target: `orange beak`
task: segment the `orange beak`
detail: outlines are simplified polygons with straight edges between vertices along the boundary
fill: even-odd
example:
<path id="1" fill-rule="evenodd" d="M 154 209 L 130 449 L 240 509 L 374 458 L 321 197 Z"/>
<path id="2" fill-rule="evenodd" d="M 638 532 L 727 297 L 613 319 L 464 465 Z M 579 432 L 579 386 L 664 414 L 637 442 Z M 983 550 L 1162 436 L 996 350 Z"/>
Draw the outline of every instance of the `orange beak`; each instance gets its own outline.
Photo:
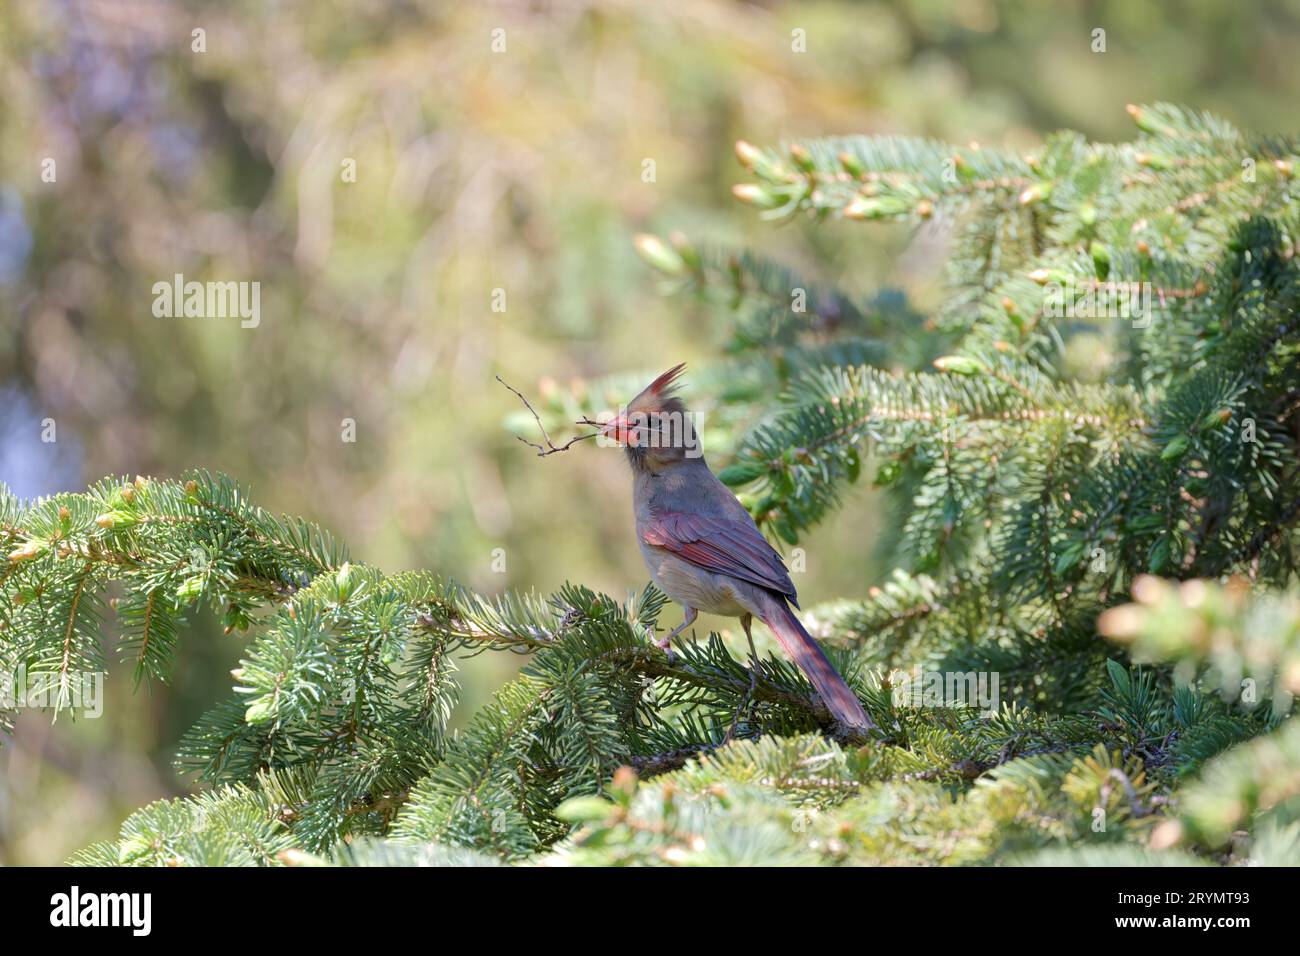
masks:
<path id="1" fill-rule="evenodd" d="M 609 421 L 601 430 L 601 435 L 612 439 L 620 445 L 636 444 L 638 436 L 637 428 L 629 422 L 626 416 L 619 415 Z"/>

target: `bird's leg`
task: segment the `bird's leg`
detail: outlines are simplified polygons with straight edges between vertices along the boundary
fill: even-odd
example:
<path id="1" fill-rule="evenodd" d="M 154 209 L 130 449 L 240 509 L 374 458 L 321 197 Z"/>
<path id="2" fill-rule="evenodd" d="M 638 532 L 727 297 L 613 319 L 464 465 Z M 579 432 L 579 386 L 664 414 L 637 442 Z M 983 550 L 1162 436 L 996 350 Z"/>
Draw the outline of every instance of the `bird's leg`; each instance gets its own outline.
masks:
<path id="1" fill-rule="evenodd" d="M 672 640 L 693 623 L 696 619 L 698 615 L 698 610 L 692 607 L 685 607 L 685 616 L 681 625 L 669 632 L 662 638 L 655 638 L 654 643 L 662 650 L 669 651 Z"/>
<path id="2" fill-rule="evenodd" d="M 751 630 L 753 617 L 751 613 L 745 613 L 740 619 L 743 628 L 746 634 L 752 662 L 751 671 L 758 665 L 758 657 L 753 643 Z M 751 677 L 751 691 L 753 682 Z"/>
<path id="3" fill-rule="evenodd" d="M 739 618 L 746 634 L 750 651 L 750 680 L 749 687 L 742 699 L 735 712 L 731 723 L 720 745 L 725 745 L 732 740 L 741 714 L 751 699 L 756 688 L 758 668 L 759 664 L 757 654 L 752 639 L 751 629 L 752 621 L 752 614 L 747 613 Z"/>

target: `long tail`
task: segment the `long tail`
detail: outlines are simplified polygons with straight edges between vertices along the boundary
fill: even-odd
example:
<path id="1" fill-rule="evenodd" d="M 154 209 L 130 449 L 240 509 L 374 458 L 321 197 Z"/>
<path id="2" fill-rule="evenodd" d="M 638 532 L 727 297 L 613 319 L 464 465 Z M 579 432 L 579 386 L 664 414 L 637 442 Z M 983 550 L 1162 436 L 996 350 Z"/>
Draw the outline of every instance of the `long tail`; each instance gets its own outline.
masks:
<path id="1" fill-rule="evenodd" d="M 818 644 L 808 633 L 792 610 L 782 600 L 772 599 L 759 617 L 772 631 L 785 652 L 807 676 L 832 714 L 840 721 L 848 725 L 866 729 L 875 726 L 863 709 L 860 702 L 833 667 Z"/>

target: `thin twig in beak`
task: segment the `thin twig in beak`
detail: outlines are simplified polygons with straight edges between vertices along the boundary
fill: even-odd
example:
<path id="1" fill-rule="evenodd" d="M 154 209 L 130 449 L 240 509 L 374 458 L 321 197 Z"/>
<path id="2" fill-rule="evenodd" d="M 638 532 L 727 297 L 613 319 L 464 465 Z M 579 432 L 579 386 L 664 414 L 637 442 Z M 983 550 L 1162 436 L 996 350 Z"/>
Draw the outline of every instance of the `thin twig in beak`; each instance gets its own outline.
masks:
<path id="1" fill-rule="evenodd" d="M 538 414 L 529 401 L 516 389 L 504 381 L 500 376 L 496 375 L 496 380 L 516 395 L 533 416 L 546 442 L 546 446 L 527 440 L 520 436 L 515 436 L 518 440 L 532 448 L 536 448 L 539 457 L 565 451 L 574 444 L 583 440 L 598 437 L 600 432 L 591 433 L 577 436 L 571 439 L 563 445 L 557 446 L 553 443 Z M 600 424 L 584 419 L 575 424 L 598 425 Z"/>

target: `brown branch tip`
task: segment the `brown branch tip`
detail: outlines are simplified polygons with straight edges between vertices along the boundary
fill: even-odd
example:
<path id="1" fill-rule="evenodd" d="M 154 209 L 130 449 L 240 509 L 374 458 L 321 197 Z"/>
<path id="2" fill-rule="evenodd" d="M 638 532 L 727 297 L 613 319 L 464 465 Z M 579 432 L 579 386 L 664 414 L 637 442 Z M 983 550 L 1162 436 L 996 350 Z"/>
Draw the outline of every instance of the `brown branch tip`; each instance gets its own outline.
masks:
<path id="1" fill-rule="evenodd" d="M 576 436 L 564 444 L 559 446 L 555 445 L 544 426 L 538 413 L 521 392 L 504 381 L 500 375 L 495 375 L 496 380 L 517 396 L 533 417 L 546 443 L 545 447 L 538 443 L 529 441 L 521 436 L 514 436 L 521 442 L 537 450 L 538 457 L 543 457 L 560 452 L 566 451 L 575 443 L 588 439 L 598 437 L 599 431 Z M 584 418 L 574 424 L 593 426 L 598 428 L 602 427 L 602 423 Z"/>

